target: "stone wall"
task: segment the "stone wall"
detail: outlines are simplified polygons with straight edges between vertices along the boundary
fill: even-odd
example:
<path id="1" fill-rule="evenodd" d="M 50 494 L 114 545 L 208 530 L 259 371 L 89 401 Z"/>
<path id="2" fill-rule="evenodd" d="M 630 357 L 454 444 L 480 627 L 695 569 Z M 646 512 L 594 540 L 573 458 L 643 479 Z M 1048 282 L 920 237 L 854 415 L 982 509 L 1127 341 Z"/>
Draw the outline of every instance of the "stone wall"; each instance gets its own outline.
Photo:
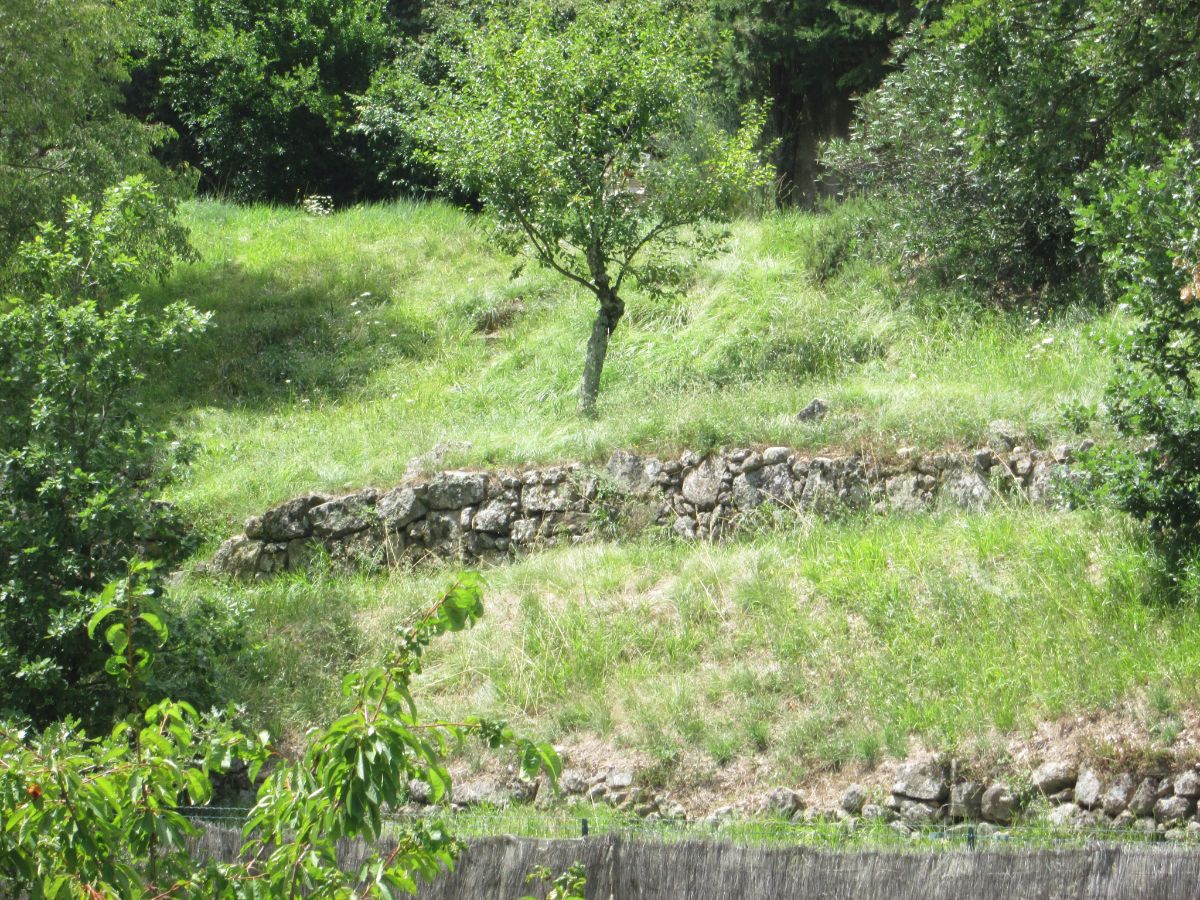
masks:
<path id="1" fill-rule="evenodd" d="M 1051 498 L 1056 477 L 1065 474 L 1074 450 L 1066 445 L 1050 451 L 1023 448 L 1007 438 L 979 450 L 924 454 L 904 448 L 887 460 L 858 455 L 808 456 L 784 447 L 732 449 L 704 456 L 689 451 L 669 460 L 617 451 L 603 468 L 575 464 L 506 472 L 446 471 L 385 490 L 368 488 L 340 496 L 312 492 L 284 503 L 246 521 L 244 532 L 223 543 L 208 567 L 212 572 L 255 578 L 305 567 L 317 554 L 327 554 L 336 561 L 373 568 L 435 560 L 471 561 L 565 541 L 584 541 L 626 523 L 655 524 L 685 539 L 709 539 L 731 533 L 763 507 L 800 514 L 831 514 L 843 510 L 873 510 L 880 513 L 924 511 L 941 502 L 967 508 L 984 506 L 1000 495 L 1018 495 L 1040 503 Z"/>

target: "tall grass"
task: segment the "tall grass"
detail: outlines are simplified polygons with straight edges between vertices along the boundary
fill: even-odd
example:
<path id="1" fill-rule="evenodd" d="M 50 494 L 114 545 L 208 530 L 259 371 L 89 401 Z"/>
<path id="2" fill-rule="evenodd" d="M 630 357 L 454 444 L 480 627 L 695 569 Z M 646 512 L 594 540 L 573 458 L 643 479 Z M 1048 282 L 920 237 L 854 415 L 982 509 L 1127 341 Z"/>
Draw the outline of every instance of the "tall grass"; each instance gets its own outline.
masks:
<path id="1" fill-rule="evenodd" d="M 1047 322 L 993 312 L 965 311 L 954 297 L 908 299 L 883 267 L 831 254 L 827 219 L 804 213 L 782 213 L 734 227 L 728 252 L 696 270 L 684 295 L 663 301 L 631 294 L 628 316 L 616 333 L 602 388 L 600 420 L 586 423 L 574 414 L 575 392 L 594 301 L 550 274 L 528 267 L 513 278 L 516 261 L 489 249 L 482 225 L 445 204 L 403 204 L 358 208 L 317 219 L 291 210 L 197 202 L 185 209 L 201 258 L 155 291 L 155 298 L 183 297 L 214 313 L 214 328 L 156 388 L 157 405 L 199 449 L 189 475 L 173 493 L 214 535 L 227 532 L 249 513 L 303 490 L 398 481 L 411 460 L 442 443 L 447 464 L 489 465 L 603 457 L 617 446 L 659 451 L 752 443 L 782 443 L 812 448 L 969 444 L 996 418 L 1006 418 L 1048 440 L 1060 432 L 1063 406 L 1098 402 L 1108 366 L 1101 341 L 1112 338 L 1122 323 L 1115 316 L 1067 313 Z M 793 416 L 816 395 L 830 401 L 832 412 L 818 423 L 798 423 Z"/>
<path id="2" fill-rule="evenodd" d="M 509 718 L 550 739 L 596 736 L 667 762 L 696 750 L 715 768 L 736 758 L 760 759 L 782 777 L 905 753 L 912 737 L 931 747 L 991 752 L 997 735 L 1026 731 L 1047 719 L 1109 708 L 1152 688 L 1168 697 L 1161 709 L 1195 703 L 1200 641 L 1196 609 L 1154 605 L 1141 536 L 1122 519 L 1095 513 L 1055 513 L 1019 506 L 973 515 L 960 514 L 806 522 L 726 545 L 688 544 L 646 536 L 632 543 L 559 548 L 488 572 L 484 624 L 443 643 L 428 661 L 421 688 L 424 700 L 445 713 L 467 708 Z M 359 661 L 384 653 L 394 627 L 418 611 L 446 576 L 443 572 L 347 577 L 332 573 L 292 576 L 241 589 L 199 580 L 186 583 L 180 596 L 235 590 L 254 609 L 263 662 L 256 672 L 235 675 L 227 688 L 278 729 L 297 730 L 328 715 L 341 675 Z"/>

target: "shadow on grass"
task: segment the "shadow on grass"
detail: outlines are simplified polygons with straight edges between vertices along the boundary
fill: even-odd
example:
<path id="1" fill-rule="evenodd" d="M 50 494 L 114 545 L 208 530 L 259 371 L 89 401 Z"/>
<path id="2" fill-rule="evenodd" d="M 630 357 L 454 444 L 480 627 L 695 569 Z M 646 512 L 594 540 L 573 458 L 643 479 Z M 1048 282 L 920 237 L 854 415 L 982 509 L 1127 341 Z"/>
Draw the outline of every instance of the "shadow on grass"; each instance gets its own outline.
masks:
<path id="1" fill-rule="evenodd" d="M 364 383 L 374 372 L 396 359 L 419 359 L 435 352 L 438 342 L 434 324 L 404 308 L 403 297 L 396 297 L 391 283 L 380 273 L 364 273 L 351 279 L 330 277 L 302 284 L 248 270 L 235 261 L 214 264 L 203 263 L 183 269 L 166 282 L 144 292 L 146 303 L 153 308 L 180 299 L 213 316 L 206 332 L 174 356 L 165 372 L 148 386 L 150 405 L 169 416 L 194 407 L 267 409 L 298 397 L 337 397 Z"/>

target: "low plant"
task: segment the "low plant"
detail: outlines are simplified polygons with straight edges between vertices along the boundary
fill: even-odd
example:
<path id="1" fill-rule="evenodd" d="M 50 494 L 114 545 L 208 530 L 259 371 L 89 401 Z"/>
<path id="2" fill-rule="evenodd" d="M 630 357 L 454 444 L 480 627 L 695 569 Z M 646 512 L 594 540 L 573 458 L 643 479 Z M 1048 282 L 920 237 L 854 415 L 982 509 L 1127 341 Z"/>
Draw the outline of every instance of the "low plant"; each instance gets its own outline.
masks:
<path id="1" fill-rule="evenodd" d="M 136 563 L 125 580 L 107 585 L 88 622 L 89 634 L 100 631 L 110 652 L 103 668 L 127 691 L 129 710 L 104 738 L 91 738 L 70 720 L 39 732 L 10 725 L 0 726 L 0 794 L 6 814 L 0 838 L 0 882 L 18 895 L 91 898 L 107 897 L 334 898 L 395 896 L 449 869 L 463 845 L 438 821 L 389 826 L 387 845 L 372 849 L 356 871 L 342 871 L 336 855 L 342 839 L 381 840 L 386 809 L 406 802 L 412 778 L 428 784 L 433 801 L 448 797 L 452 784 L 443 761 L 448 748 L 472 734 L 492 748 L 511 747 L 524 774 L 556 777 L 561 765 L 552 748 L 517 737 L 505 723 L 472 718 L 450 723 L 421 717 L 410 689 L 426 650 L 439 636 L 471 627 L 483 614 L 480 580 L 474 573 L 460 576 L 413 625 L 400 628 L 386 664 L 347 675 L 343 687 L 347 708 L 330 726 L 310 733 L 305 752 L 297 759 L 281 759 L 265 732 L 249 737 L 215 714 L 201 715 L 189 704 L 166 700 L 141 708 L 141 692 L 154 648 L 168 639 L 163 615 L 146 583 L 148 564 Z M 243 830 L 243 843 L 233 862 L 193 860 L 185 843 L 199 831 L 178 809 L 183 797 L 197 805 L 210 801 L 212 773 L 228 770 L 237 759 L 245 762 L 252 782 L 268 767 Z"/>

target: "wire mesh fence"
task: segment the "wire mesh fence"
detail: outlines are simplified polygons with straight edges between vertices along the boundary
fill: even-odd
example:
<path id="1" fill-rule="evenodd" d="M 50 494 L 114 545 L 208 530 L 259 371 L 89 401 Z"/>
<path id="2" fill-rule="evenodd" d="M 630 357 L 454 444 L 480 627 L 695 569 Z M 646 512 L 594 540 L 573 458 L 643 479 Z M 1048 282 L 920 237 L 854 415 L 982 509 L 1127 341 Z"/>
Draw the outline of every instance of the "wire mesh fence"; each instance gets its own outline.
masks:
<path id="1" fill-rule="evenodd" d="M 439 810 L 419 815 L 395 814 L 385 818 L 384 834 L 396 833 L 406 821 L 439 820 L 464 839 L 509 837 L 536 840 L 565 840 L 612 837 L 665 844 L 712 841 L 742 846 L 795 847 L 836 850 L 876 849 L 919 852 L 1033 848 L 1055 850 L 1104 846 L 1171 846 L 1200 852 L 1200 830 L 1181 830 L 1169 834 L 1135 828 L 1054 828 L 1044 823 L 1001 827 L 969 823 L 943 824 L 908 830 L 880 821 L 858 820 L 852 828 L 841 822 L 803 823 L 772 819 L 731 820 L 719 823 L 648 820 L 622 814 L 606 806 L 578 807 L 568 812 L 517 807 L 481 807 L 463 811 Z M 245 807 L 183 807 L 183 814 L 196 821 L 230 828 L 241 827 L 249 811 Z"/>

